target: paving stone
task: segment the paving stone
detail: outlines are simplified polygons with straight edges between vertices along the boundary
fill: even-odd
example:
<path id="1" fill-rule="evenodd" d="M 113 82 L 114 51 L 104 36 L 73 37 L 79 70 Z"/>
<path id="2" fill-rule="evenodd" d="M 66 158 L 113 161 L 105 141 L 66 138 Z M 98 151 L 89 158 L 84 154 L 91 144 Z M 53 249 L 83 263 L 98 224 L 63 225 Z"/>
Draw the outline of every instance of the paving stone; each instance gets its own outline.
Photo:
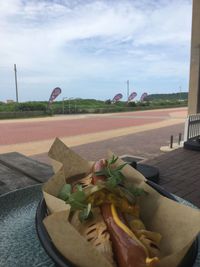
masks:
<path id="1" fill-rule="evenodd" d="M 175 150 L 159 156 L 159 157 L 152 160 L 147 160 L 146 163 L 154 165 L 159 168 L 160 172 L 160 179 L 159 184 L 169 191 L 181 197 L 183 197 L 187 200 L 192 202 L 196 206 L 200 207 L 200 191 L 197 191 L 197 188 L 200 188 L 200 152 L 186 150 L 182 148 L 178 148 L 180 149 Z"/>

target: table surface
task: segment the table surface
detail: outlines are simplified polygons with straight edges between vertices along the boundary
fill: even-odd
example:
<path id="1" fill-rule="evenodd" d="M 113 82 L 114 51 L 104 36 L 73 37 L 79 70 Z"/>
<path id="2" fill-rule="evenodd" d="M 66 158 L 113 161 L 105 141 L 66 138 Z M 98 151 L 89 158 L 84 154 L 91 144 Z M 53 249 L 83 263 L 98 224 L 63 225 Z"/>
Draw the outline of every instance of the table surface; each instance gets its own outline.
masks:
<path id="1" fill-rule="evenodd" d="M 13 152 L 14 153 L 0 154 L 0 196 L 0 206 L 2 212 L 2 207 L 1 203 L 5 203 L 5 199 L 7 198 L 6 204 L 7 211 L 0 215 L 0 219 L 2 215 L 4 220 L 0 220 L 0 227 L 1 231 L 0 236 L 0 266 L 8 267 L 13 266 L 25 267 L 26 266 L 41 266 L 45 267 L 48 266 L 53 267 L 54 264 L 44 251 L 39 242 L 35 229 L 35 213 L 37 205 L 42 196 L 41 193 L 41 185 L 37 184 L 45 182 L 54 174 L 51 166 L 29 158 L 19 153 Z M 14 226 L 10 225 L 11 227 L 8 229 L 9 224 L 5 224 L 5 218 L 9 223 L 12 216 L 18 216 Z M 27 230 L 27 234 L 22 236 L 18 230 L 25 227 Z M 179 201 L 193 207 L 193 205 L 179 197 Z M 195 267 L 200 266 L 200 254 L 194 266 Z M 5 194 L 13 190 L 23 188 L 28 186 L 29 188 L 18 190 L 13 193 Z M 28 251 L 25 249 L 29 247 L 28 256 L 23 257 L 24 253 Z M 21 196 L 16 203 L 16 196 L 19 194 Z M 22 224 L 21 217 L 23 213 L 25 216 Z M 17 242 L 23 238 L 27 242 Z M 14 258 L 10 252 L 10 251 L 15 251 Z M 32 253 L 36 251 L 32 247 L 36 247 L 37 253 Z M 10 210 L 13 212 L 9 215 Z M 22 257 L 18 256 L 22 253 Z M 14 207 L 16 208 L 13 214 Z M 17 193 L 20 191 L 23 193 Z M 29 196 L 26 196 L 28 192 Z M 23 246 L 19 246 L 20 243 Z M 4 226 L 4 231 L 2 230 Z M 5 260 L 5 255 L 7 256 Z"/>
<path id="2" fill-rule="evenodd" d="M 46 182 L 53 174 L 52 167 L 47 164 L 34 160 L 21 154 L 16 152 L 11 152 L 13 153 L 0 154 L 0 195 L 11 191 L 29 186 L 40 183 Z"/>

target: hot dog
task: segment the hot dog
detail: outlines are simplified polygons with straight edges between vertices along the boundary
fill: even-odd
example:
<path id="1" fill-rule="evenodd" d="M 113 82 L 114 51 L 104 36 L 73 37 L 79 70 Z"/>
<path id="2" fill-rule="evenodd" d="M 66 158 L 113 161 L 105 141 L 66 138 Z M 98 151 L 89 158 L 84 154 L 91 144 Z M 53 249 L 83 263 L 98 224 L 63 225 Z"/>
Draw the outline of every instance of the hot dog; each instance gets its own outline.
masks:
<path id="1" fill-rule="evenodd" d="M 114 204 L 106 204 L 101 204 L 101 211 L 105 222 L 108 228 L 108 232 L 110 233 L 113 249 L 117 263 L 119 267 L 139 267 L 156 266 L 158 259 L 157 257 L 149 258 L 149 251 L 144 245 L 137 237 L 131 229 L 127 226 L 122 214 L 119 215 L 117 210 Z M 101 169 L 105 167 L 106 161 L 104 160 L 100 160 L 95 163 L 93 168 L 93 172 L 92 183 L 96 183 L 100 180 L 104 181 L 106 177 L 100 176 L 95 175 L 95 173 L 101 171 Z"/>
<path id="2" fill-rule="evenodd" d="M 111 176 L 114 175 L 114 183 L 116 177 L 121 174 L 111 171 L 109 163 L 103 159 L 95 163 L 90 174 L 78 181 L 71 184 L 72 190 L 70 197 L 71 205 L 75 202 L 74 211 L 72 210 L 70 222 L 86 239 L 93 246 L 109 260 L 113 267 L 116 263 L 118 267 L 155 267 L 159 261 L 158 257 L 159 249 L 160 234 L 152 232 L 146 230 L 144 225 L 139 216 L 139 207 L 131 201 L 130 196 L 128 198 L 126 188 L 122 189 L 123 183 L 114 184 L 114 188 L 110 188 L 108 184 L 109 176 L 106 176 L 106 170 Z M 77 205 L 88 214 L 88 205 L 90 206 L 91 216 L 84 221 L 80 220 L 80 210 L 77 210 Z M 82 203 L 78 203 L 81 199 Z"/>

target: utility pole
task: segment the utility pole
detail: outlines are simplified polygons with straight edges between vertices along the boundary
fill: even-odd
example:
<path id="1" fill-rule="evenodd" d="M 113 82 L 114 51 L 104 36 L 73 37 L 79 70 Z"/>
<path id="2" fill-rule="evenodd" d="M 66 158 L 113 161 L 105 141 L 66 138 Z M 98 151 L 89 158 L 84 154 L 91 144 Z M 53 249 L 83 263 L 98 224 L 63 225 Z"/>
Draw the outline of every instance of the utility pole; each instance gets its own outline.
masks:
<path id="1" fill-rule="evenodd" d="M 18 91 L 17 78 L 17 71 L 16 64 L 14 64 L 15 80 L 16 94 L 16 101 L 18 104 Z"/>
<path id="2" fill-rule="evenodd" d="M 129 80 L 127 80 L 127 100 L 128 102 L 129 94 Z"/>

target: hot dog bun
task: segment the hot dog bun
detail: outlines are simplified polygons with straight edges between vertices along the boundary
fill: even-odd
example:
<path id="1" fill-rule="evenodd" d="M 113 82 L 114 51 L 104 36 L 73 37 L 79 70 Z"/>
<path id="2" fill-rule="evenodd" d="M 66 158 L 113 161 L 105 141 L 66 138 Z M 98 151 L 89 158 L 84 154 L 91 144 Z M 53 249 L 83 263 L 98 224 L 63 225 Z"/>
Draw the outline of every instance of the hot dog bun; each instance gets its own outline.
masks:
<path id="1" fill-rule="evenodd" d="M 92 203 L 93 207 L 92 209 L 93 217 L 84 222 L 79 222 L 79 211 L 74 212 L 71 217 L 71 223 L 86 239 L 89 242 L 106 257 L 113 266 L 124 267 L 156 267 L 159 260 L 158 258 L 159 254 L 159 244 L 161 236 L 157 233 L 151 232 L 145 229 L 144 223 L 140 220 L 138 211 L 136 207 L 131 206 L 127 199 L 120 195 L 115 195 L 116 192 L 110 192 L 108 189 L 104 188 L 96 191 L 94 189 L 87 199 L 88 203 Z M 95 174 L 105 168 L 107 161 L 103 159 L 95 163 L 92 170 L 92 174 L 83 179 L 79 180 L 79 184 L 81 184 L 86 193 L 89 187 L 90 188 L 98 187 L 99 182 L 105 182 L 107 176 Z M 120 200 L 125 205 L 121 205 Z M 74 191 L 75 189 L 75 183 L 74 185 Z"/>

